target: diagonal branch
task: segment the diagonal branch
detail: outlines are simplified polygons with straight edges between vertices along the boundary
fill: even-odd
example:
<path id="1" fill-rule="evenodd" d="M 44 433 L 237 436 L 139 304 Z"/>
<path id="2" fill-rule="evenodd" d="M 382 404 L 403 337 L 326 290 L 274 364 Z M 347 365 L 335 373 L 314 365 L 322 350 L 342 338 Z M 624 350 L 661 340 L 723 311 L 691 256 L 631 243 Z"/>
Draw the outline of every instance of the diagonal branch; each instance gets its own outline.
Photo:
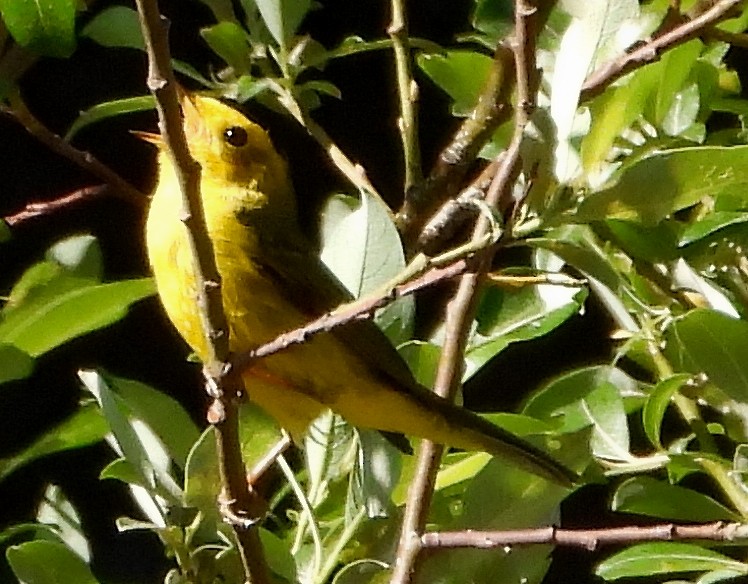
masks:
<path id="1" fill-rule="evenodd" d="M 709 9 L 660 35 L 648 42 L 623 54 L 622 56 L 603 65 L 589 76 L 582 88 L 580 96 L 580 102 L 585 102 L 600 94 L 613 82 L 630 72 L 645 65 L 659 60 L 664 52 L 701 35 L 706 30 L 723 20 L 729 19 L 734 8 L 741 4 L 744 0 L 718 0 Z"/>

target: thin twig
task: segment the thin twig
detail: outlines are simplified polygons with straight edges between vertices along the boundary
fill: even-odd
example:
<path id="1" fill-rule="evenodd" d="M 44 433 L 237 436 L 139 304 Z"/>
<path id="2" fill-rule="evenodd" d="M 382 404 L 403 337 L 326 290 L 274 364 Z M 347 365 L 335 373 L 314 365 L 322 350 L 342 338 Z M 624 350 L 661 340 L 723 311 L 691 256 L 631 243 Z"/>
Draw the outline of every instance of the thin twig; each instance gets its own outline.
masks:
<path id="1" fill-rule="evenodd" d="M 369 319 L 377 310 L 398 299 L 465 273 L 473 267 L 471 259 L 459 258 L 444 267 L 434 267 L 413 279 L 378 294 L 371 295 L 341 306 L 301 326 L 286 332 L 253 350 L 235 355 L 231 361 L 231 366 L 241 371 L 254 360 L 263 358 L 294 345 L 303 343 L 316 334 L 327 332 L 354 321 Z"/>
<path id="2" fill-rule="evenodd" d="M 511 51 L 505 45 L 499 45 L 495 52 L 492 66 L 476 105 L 458 129 L 448 146 L 441 152 L 429 177 L 421 184 L 407 192 L 402 206 L 396 216 L 396 223 L 401 233 L 406 249 L 411 253 L 417 249 L 416 241 L 423 227 L 437 211 L 444 202 L 454 197 L 463 186 L 464 178 L 474 163 L 481 149 L 499 125 L 510 118 L 511 112 L 510 97 L 514 84 L 514 69 Z"/>
<path id="3" fill-rule="evenodd" d="M 486 201 L 490 206 L 499 207 L 502 202 L 511 198 L 512 187 L 520 168 L 519 148 L 530 113 L 534 107 L 538 76 L 535 65 L 536 5 L 531 1 L 518 0 L 515 4 L 515 29 L 513 43 L 515 70 L 523 79 L 517 79 L 518 101 L 514 134 L 509 149 L 505 152 L 487 194 Z M 446 333 L 434 383 L 434 392 L 448 399 L 453 399 L 460 385 L 464 352 L 477 303 L 477 292 L 489 268 L 495 251 L 494 247 L 483 250 L 476 255 L 477 269 L 461 277 L 456 293 L 448 305 L 445 326 Z M 407 584 L 418 568 L 421 547 L 420 540 L 425 528 L 443 446 L 424 440 L 421 444 L 414 479 L 409 489 L 391 584 Z M 482 214 L 475 223 L 472 240 L 480 240 L 490 229 L 490 219 Z"/>
<path id="4" fill-rule="evenodd" d="M 247 580 L 254 584 L 265 584 L 270 582 L 269 574 L 258 532 L 254 525 L 261 514 L 259 500 L 248 488 L 239 437 L 238 397 L 245 391 L 238 371 L 222 375 L 229 353 L 228 328 L 223 310 L 219 275 L 211 242 L 208 235 L 200 193 L 200 165 L 191 157 L 184 132 L 178 100 L 176 83 L 171 66 L 168 46 L 167 21 L 160 15 L 156 0 L 136 0 L 149 63 L 148 86 L 155 98 L 162 137 L 172 159 L 183 198 L 181 218 L 187 228 L 193 260 L 198 306 L 209 353 L 205 367 L 208 384 L 214 389 L 215 404 L 212 409 L 216 430 L 219 465 L 223 490 L 221 501 L 224 518 L 230 522 L 236 536 L 239 552 Z"/>
<path id="5" fill-rule="evenodd" d="M 346 155 L 321 126 L 316 123 L 288 89 L 274 81 L 268 79 L 268 85 L 278 96 L 280 102 L 286 109 L 309 134 L 328 154 L 331 160 L 342 174 L 359 190 L 369 192 L 381 200 L 381 196 L 368 179 L 364 170 L 360 165 L 356 164 Z"/>
<path id="6" fill-rule="evenodd" d="M 425 549 L 475 548 L 486 549 L 502 548 L 508 546 L 536 544 L 550 544 L 571 547 L 577 547 L 593 551 L 604 545 L 616 545 L 656 541 L 674 541 L 697 540 L 725 542 L 733 542 L 748 539 L 748 524 L 715 522 L 706 524 L 686 525 L 667 524 L 648 526 L 629 526 L 600 529 L 563 529 L 555 527 L 548 527 L 500 531 L 482 531 L 432 532 L 421 535 L 419 544 Z"/>
<path id="7" fill-rule="evenodd" d="M 0 111 L 18 122 L 34 137 L 54 152 L 67 159 L 111 186 L 115 195 L 130 203 L 141 206 L 147 202 L 147 197 L 91 154 L 77 149 L 57 134 L 50 130 L 35 117 L 28 109 L 17 88 L 8 94 L 9 107 L 0 106 Z"/>
<path id="8" fill-rule="evenodd" d="M 411 65 L 411 59 L 407 17 L 405 6 L 406 0 L 391 0 L 391 23 L 387 30 L 391 37 L 395 61 L 400 113 L 398 121 L 398 127 L 402 140 L 405 168 L 404 192 L 406 193 L 422 181 L 422 175 L 420 151 L 418 136 L 418 120 L 417 116 L 418 86 L 412 74 Z"/>
<path id="9" fill-rule="evenodd" d="M 585 102 L 600 94 L 612 83 L 626 74 L 636 69 L 659 60 L 664 52 L 701 35 L 705 30 L 721 21 L 731 17 L 731 11 L 745 0 L 721 0 L 716 2 L 706 11 L 644 44 L 603 65 L 589 76 L 582 87 L 580 95 L 580 102 Z"/>
<path id="10" fill-rule="evenodd" d="M 96 185 L 77 189 L 56 199 L 42 202 L 37 202 L 29 203 L 21 210 L 11 215 L 4 217 L 3 219 L 10 227 L 16 227 L 35 218 L 48 215 L 86 200 L 98 198 L 109 191 L 108 185 Z"/>

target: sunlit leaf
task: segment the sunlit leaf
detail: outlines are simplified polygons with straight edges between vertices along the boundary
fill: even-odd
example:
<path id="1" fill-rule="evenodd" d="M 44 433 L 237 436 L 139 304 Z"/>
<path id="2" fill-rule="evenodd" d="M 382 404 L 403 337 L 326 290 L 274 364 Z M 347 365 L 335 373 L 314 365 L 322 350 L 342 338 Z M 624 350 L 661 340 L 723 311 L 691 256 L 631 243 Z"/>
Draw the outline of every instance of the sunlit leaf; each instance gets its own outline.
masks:
<path id="1" fill-rule="evenodd" d="M 62 542 L 85 562 L 90 562 L 91 556 L 90 546 L 84 533 L 78 513 L 60 487 L 51 484 L 46 490 L 37 511 L 37 521 L 41 523 L 55 526 L 57 532 Z"/>
<path id="2" fill-rule="evenodd" d="M 97 104 L 81 112 L 68 130 L 65 136 L 65 141 L 71 141 L 83 129 L 90 125 L 109 118 L 129 113 L 151 110 L 155 107 L 155 98 L 150 95 L 146 96 L 140 96 L 115 100 Z"/>
<path id="3" fill-rule="evenodd" d="M 418 56 L 417 61 L 420 68 L 442 89 L 447 92 L 454 102 L 452 109 L 453 114 L 459 116 L 466 116 L 476 104 L 479 95 L 485 83 L 493 61 L 489 56 L 476 52 L 461 50 L 451 50 L 444 53 L 423 53 Z"/>
<path id="4" fill-rule="evenodd" d="M 50 541 L 36 540 L 9 547 L 6 552 L 6 557 L 16 577 L 25 584 L 98 584 L 88 565 L 77 555 L 63 544 Z"/>
<path id="5" fill-rule="evenodd" d="M 729 188 L 744 188 L 748 183 L 748 170 L 744 164 L 748 151 L 748 146 L 723 147 L 719 146 L 704 146 L 667 150 L 652 155 L 625 169 L 614 184 L 585 198 L 578 211 L 577 218 L 582 221 L 591 221 L 609 218 L 635 219 L 646 224 L 655 224 L 674 212 L 694 205 L 705 197 L 718 195 L 722 191 Z"/>
<path id="6" fill-rule="evenodd" d="M 710 497 L 693 490 L 680 486 L 656 480 L 649 477 L 641 476 L 627 480 L 619 486 L 614 495 L 611 508 L 616 511 L 672 520 L 689 522 L 730 521 L 740 521 L 739 515 L 733 512 Z"/>
<path id="7" fill-rule="evenodd" d="M 252 0 L 257 7 L 267 28 L 271 33 L 278 44 L 285 50 L 291 37 L 296 31 L 312 5 L 312 0 Z"/>
<path id="8" fill-rule="evenodd" d="M 201 29 L 200 34 L 215 53 L 220 57 L 238 73 L 249 72 L 252 64 L 250 55 L 251 51 L 248 34 L 237 23 L 224 21 L 212 26 Z"/>
<path id="9" fill-rule="evenodd" d="M 675 321 L 666 333 L 666 353 L 677 366 L 694 374 L 704 374 L 734 400 L 745 403 L 748 399 L 748 327 L 748 323 L 712 310 L 696 309 Z"/>
<path id="10" fill-rule="evenodd" d="M 647 399 L 643 408 L 642 413 L 643 424 L 645 432 L 654 446 L 661 448 L 660 436 L 662 421 L 666 410 L 670 403 L 672 396 L 692 377 L 687 374 L 677 374 L 661 381 L 654 387 Z"/>
<path id="11" fill-rule="evenodd" d="M 336 196 L 329 198 L 322 212 L 320 228 L 322 245 L 321 257 L 323 261 L 354 296 L 358 297 L 374 291 L 397 275 L 405 266 L 405 257 L 397 230 L 394 225 L 391 214 L 380 201 L 368 193 L 364 193 L 359 200 L 350 197 Z M 415 307 L 412 296 L 397 300 L 377 313 L 376 321 L 395 345 L 410 338 Z"/>
<path id="12" fill-rule="evenodd" d="M 595 571 L 597 575 L 607 580 L 614 580 L 626 577 L 650 577 L 657 574 L 665 574 L 669 575 L 680 572 L 697 572 L 728 569 L 744 574 L 748 574 L 748 565 L 730 558 L 717 552 L 692 544 L 676 542 L 659 542 L 638 544 L 612 556 L 600 564 Z"/>

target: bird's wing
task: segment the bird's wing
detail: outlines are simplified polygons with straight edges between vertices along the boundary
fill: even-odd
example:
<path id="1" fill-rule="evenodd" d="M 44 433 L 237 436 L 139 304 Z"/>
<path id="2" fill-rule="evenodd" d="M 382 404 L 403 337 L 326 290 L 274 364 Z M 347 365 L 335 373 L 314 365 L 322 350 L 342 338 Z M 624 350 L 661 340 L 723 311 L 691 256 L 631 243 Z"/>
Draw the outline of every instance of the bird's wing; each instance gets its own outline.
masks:
<path id="1" fill-rule="evenodd" d="M 276 242 L 272 237 L 260 242 L 262 251 L 252 261 L 277 284 L 279 292 L 291 303 L 312 319 L 327 313 L 341 305 L 353 301 L 352 295 L 314 252 L 314 247 L 302 237 L 290 238 L 287 232 L 282 236 L 282 244 Z M 374 371 L 399 386 L 410 388 L 418 386 L 407 366 L 383 332 L 371 320 L 357 320 L 333 329 L 332 333 L 359 354 L 367 356 L 367 362 Z"/>

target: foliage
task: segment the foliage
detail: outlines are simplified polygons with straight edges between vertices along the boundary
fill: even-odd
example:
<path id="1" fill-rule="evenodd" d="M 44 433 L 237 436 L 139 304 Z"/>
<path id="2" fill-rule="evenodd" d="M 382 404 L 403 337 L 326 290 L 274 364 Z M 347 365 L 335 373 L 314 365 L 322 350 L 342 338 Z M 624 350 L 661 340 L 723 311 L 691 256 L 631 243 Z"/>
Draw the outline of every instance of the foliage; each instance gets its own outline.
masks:
<path id="1" fill-rule="evenodd" d="M 504 237 L 524 254 L 503 272 L 520 286 L 489 285 L 483 291 L 465 354 L 465 382 L 513 343 L 535 343 L 580 313 L 593 295 L 617 325 L 609 360 L 562 373 L 527 395 L 520 413 L 492 416 L 495 423 L 547 445 L 562 462 L 609 489 L 612 512 L 677 522 L 746 521 L 748 517 L 745 450 L 748 439 L 748 339 L 747 181 L 743 122 L 747 108 L 725 59 L 729 45 L 708 35 L 678 45 L 653 63 L 639 67 L 589 101 L 579 103 L 588 72 L 649 37 L 666 18 L 668 1 L 559 2 L 550 12 L 539 39 L 538 62 L 542 68 L 539 104 L 523 143 L 523 171 L 515 192 L 525 203 Z M 126 484 L 142 515 L 118 521 L 119 530 L 149 530 L 157 535 L 173 565 L 166 582 L 242 582 L 237 547 L 215 504 L 220 492 L 212 429 L 198 429 L 179 403 L 146 384 L 97 369 L 78 371 L 84 395 L 79 410 L 12 457 L 0 461 L 0 479 L 36 459 L 106 439 L 115 456 L 100 476 Z M 392 562 L 406 491 L 415 471 L 413 459 L 373 432 L 353 430 L 335 416 L 324 416 L 310 429 L 301 466 L 279 460 L 286 480 L 269 496 L 268 517 L 260 530 L 269 564 L 278 582 L 384 582 Z M 325 65 L 361 52 L 390 50 L 392 40 L 350 37 L 326 49 L 303 24 L 315 3 L 286 0 L 201 0 L 213 16 L 199 34 L 224 67 L 212 72 L 203 63 L 174 62 L 175 69 L 217 96 L 242 103 L 250 99 L 297 120 L 318 137 L 309 117 L 322 101 L 341 95 L 325 77 Z M 103 282 L 101 250 L 90 236 L 61 241 L 13 284 L 0 313 L 0 384 L 27 378 L 57 346 L 118 321 L 132 303 L 153 293 L 149 279 Z M 442 461 L 430 517 L 433 529 L 516 529 L 558 524 L 561 504 L 570 493 L 479 453 L 449 452 Z M 405 256 L 391 214 L 373 192 L 363 191 L 360 201 L 336 195 L 322 213 L 322 257 L 358 295 L 377 288 L 405 267 Z M 0 0 L 3 23 L 14 44 L 43 57 L 69 57 L 81 36 L 101 45 L 101 60 L 112 50 L 143 50 L 136 12 L 127 6 L 91 8 L 74 37 L 77 4 L 65 1 Z M 35 522 L 7 527 L 0 534 L 11 569 L 21 582 L 96 582 L 85 533 L 64 494 L 50 486 Z M 436 85 L 450 97 L 454 117 L 469 116 L 493 64 L 492 47 L 511 27 L 511 2 L 476 0 L 471 33 L 446 51 L 427 40 L 412 38 L 419 81 Z M 706 583 L 748 574 L 742 551 L 681 542 L 635 544 L 607 557 L 595 571 L 604 580 L 682 573 Z M 422 582 L 541 582 L 551 564 L 548 545 L 505 552 L 475 549 L 442 551 L 429 556 L 417 577 Z M 421 381 L 432 382 L 444 331 L 413 340 L 417 314 L 410 298 L 382 310 L 376 317 Z M 240 432 L 248 466 L 258 460 L 279 434 L 266 414 L 247 405 Z M 146 95 L 102 103 L 82 112 L 65 133 L 69 143 L 88 125 L 153 106 Z M 482 153 L 486 157 L 507 147 L 507 126 L 498 128 Z M 748 9 L 741 8 L 719 28 L 730 33 L 743 31 Z M 24 78 L 0 77 L 0 97 L 10 98 Z M 710 122 L 717 111 L 733 123 L 716 132 Z M 0 222 L 0 246 L 14 231 Z M 704 491 L 698 476 L 708 476 L 717 487 Z"/>

